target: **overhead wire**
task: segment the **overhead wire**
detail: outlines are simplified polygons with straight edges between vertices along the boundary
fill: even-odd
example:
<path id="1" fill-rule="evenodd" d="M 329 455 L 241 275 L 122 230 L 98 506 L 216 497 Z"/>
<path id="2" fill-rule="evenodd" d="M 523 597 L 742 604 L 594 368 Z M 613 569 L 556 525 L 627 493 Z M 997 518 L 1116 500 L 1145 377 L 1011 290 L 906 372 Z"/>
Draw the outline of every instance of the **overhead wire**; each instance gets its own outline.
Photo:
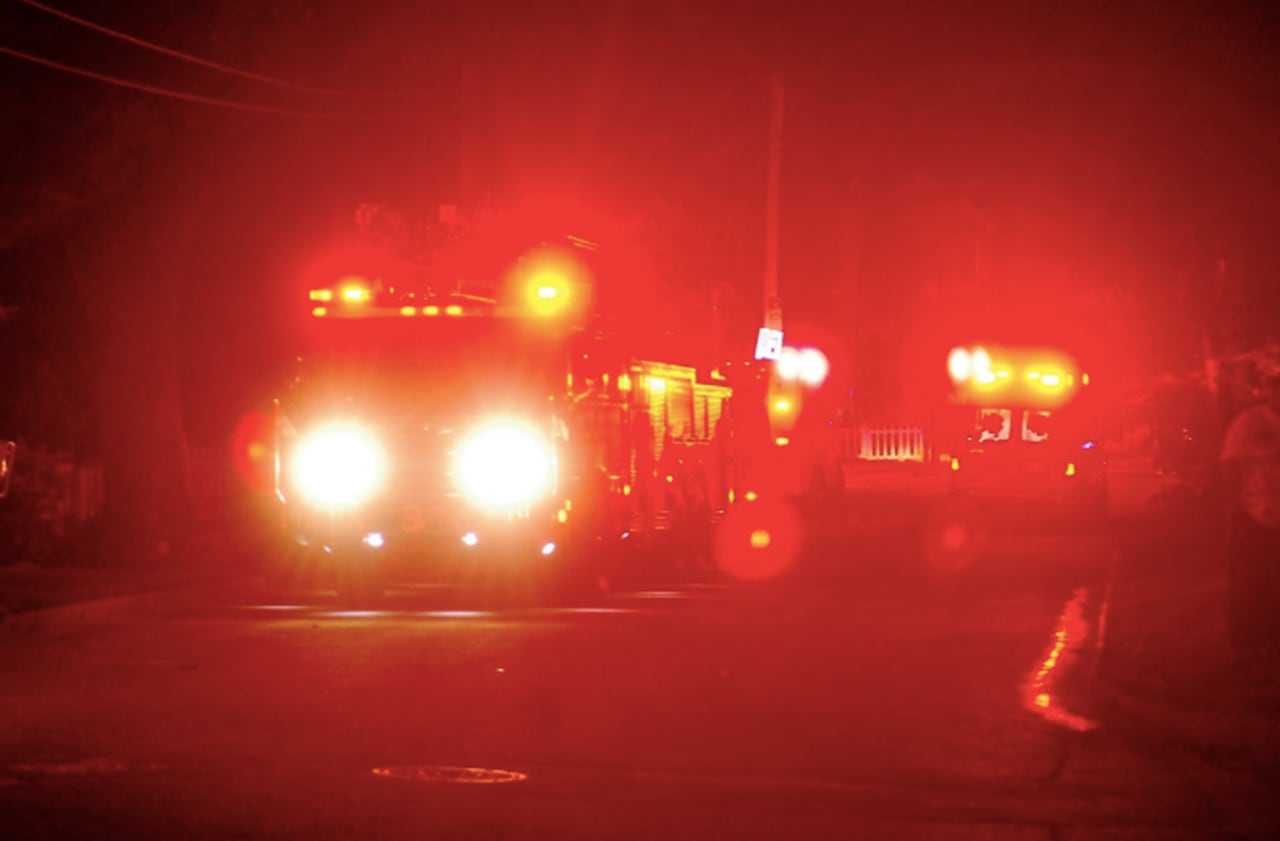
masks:
<path id="1" fill-rule="evenodd" d="M 396 97 L 402 95 L 396 92 L 321 87 L 309 85 L 241 69 L 158 44 L 68 13 L 34 0 L 17 0 L 22 4 L 99 33 L 166 56 L 220 72 L 287 89 L 318 94 L 356 96 Z"/>
<path id="2" fill-rule="evenodd" d="M 255 104 L 179 91 L 93 71 L 27 53 L 0 44 L 0 54 L 30 62 L 63 72 L 130 89 L 179 100 L 244 111 L 284 116 L 323 119 L 354 119 L 356 115 L 346 115 L 330 112 L 307 111 Z"/>

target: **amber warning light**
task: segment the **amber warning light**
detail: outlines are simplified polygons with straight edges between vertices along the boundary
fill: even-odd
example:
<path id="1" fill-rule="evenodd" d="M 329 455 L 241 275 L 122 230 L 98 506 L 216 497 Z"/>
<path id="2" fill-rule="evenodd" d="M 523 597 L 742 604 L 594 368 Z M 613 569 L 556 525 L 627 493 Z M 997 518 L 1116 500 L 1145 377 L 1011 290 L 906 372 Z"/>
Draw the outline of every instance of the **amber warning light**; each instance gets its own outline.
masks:
<path id="1" fill-rule="evenodd" d="M 428 286 L 394 286 L 384 279 L 354 274 L 335 276 L 332 284 L 310 289 L 308 294 L 312 315 L 317 318 L 443 317 L 532 317 L 559 324 L 571 323 L 589 309 L 592 293 L 590 273 L 586 265 L 559 249 L 539 247 L 514 262 L 504 276 L 491 282 L 477 281 L 468 288 L 444 293 Z"/>
<path id="2" fill-rule="evenodd" d="M 956 347 L 951 350 L 947 358 L 947 372 L 959 395 L 988 398 L 999 395 L 1032 403 L 1057 402 L 1068 398 L 1078 386 L 1089 385 L 1088 375 L 1078 373 L 1074 361 L 1064 354 L 1053 351 L 1037 351 L 1018 349 L 973 347 Z"/>

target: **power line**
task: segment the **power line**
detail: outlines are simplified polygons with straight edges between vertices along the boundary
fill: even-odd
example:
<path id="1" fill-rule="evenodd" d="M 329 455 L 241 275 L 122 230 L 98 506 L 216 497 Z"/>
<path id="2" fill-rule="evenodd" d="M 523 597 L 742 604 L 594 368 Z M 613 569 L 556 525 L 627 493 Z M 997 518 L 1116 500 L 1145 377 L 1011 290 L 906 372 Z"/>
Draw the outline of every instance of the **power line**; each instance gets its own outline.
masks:
<path id="1" fill-rule="evenodd" d="M 184 101 L 238 110 L 284 116 L 326 119 L 349 119 L 353 117 L 332 113 L 314 112 L 280 108 L 206 96 L 169 89 L 131 80 L 99 73 L 19 51 L 0 45 L 0 54 L 6 55 L 71 74 L 126 88 Z"/>
<path id="2" fill-rule="evenodd" d="M 167 56 L 221 72 L 284 88 L 312 93 L 339 95 L 395 97 L 400 93 L 330 88 L 311 86 L 244 70 L 209 60 L 151 42 L 70 14 L 33 0 L 17 0 L 30 7 L 94 31 Z"/>

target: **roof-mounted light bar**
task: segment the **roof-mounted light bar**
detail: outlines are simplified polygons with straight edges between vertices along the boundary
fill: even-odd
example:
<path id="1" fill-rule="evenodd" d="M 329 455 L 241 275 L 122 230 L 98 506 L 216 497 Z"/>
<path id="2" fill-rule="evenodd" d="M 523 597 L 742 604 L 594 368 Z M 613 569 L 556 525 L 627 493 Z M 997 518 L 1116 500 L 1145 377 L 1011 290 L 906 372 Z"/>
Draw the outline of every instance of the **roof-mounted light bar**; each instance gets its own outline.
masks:
<path id="1" fill-rule="evenodd" d="M 947 371 L 960 399 L 989 399 L 998 393 L 1008 399 L 1030 403 L 1059 403 L 1075 393 L 1077 385 L 1086 386 L 1089 381 L 1087 375 L 1078 375 L 1076 363 L 1068 356 L 1057 351 L 1020 348 L 987 348 L 976 346 L 952 348 L 947 357 Z"/>

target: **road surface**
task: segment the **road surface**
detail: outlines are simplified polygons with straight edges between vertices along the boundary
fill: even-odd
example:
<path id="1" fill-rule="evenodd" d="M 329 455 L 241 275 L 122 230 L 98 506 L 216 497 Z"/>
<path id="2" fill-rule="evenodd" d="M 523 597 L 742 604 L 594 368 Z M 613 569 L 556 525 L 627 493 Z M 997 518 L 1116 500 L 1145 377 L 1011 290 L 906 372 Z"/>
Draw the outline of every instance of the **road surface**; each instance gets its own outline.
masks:
<path id="1" fill-rule="evenodd" d="M 67 635 L 4 640 L 0 649 L 0 823 L 5 838 L 854 838 L 1147 839 L 1235 838 L 1228 817 L 1168 751 L 1133 740 L 1094 717 L 1089 691 L 1113 548 L 1105 528 L 1037 527 L 1023 520 L 955 518 L 942 502 L 905 499 L 825 510 L 807 526 L 817 537 L 795 566 L 772 580 L 617 593 L 592 608 L 455 611 L 432 589 L 397 592 L 380 612 L 341 611 L 330 592 L 302 592 L 282 600 L 250 586 L 232 598 L 190 597 Z"/>

